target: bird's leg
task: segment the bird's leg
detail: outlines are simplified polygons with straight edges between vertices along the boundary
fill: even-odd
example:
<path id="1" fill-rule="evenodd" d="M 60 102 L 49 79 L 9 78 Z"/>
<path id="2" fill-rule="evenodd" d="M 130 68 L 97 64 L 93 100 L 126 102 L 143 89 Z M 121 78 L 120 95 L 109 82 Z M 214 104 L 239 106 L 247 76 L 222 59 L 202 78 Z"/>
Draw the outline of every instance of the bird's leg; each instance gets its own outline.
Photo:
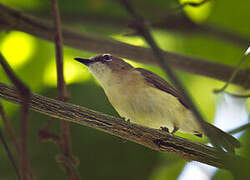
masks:
<path id="1" fill-rule="evenodd" d="M 166 132 L 169 133 L 169 129 L 166 127 L 160 127 L 161 130 Z"/>
<path id="2" fill-rule="evenodd" d="M 128 120 L 124 120 L 128 123 L 129 126 L 130 124 L 130 119 L 126 119 Z"/>
<path id="3" fill-rule="evenodd" d="M 178 127 L 174 125 L 174 128 L 172 132 L 170 133 L 173 134 L 180 129 Z"/>
<path id="4" fill-rule="evenodd" d="M 126 118 L 125 117 L 121 117 L 122 120 L 126 121 Z"/>
<path id="5" fill-rule="evenodd" d="M 129 123 L 130 123 L 130 119 L 126 119 L 125 117 L 122 117 L 120 118 Z"/>
<path id="6" fill-rule="evenodd" d="M 129 122 L 130 122 L 130 119 L 124 118 L 126 117 L 121 117 L 124 121 Z"/>

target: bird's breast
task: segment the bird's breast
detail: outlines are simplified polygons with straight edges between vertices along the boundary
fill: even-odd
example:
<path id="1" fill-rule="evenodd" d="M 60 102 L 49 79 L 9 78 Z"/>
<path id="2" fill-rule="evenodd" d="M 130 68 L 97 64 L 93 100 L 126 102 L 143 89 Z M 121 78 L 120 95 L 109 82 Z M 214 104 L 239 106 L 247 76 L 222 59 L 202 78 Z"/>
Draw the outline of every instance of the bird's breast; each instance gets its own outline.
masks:
<path id="1" fill-rule="evenodd" d="M 121 117 L 124 117 L 128 119 L 132 122 L 154 128 L 159 128 L 162 126 L 167 126 L 171 128 L 173 119 L 174 111 L 182 110 L 182 106 L 175 97 L 155 88 L 150 86 L 138 77 L 137 81 L 134 76 L 130 81 L 122 81 L 115 83 L 110 83 L 110 86 L 104 89 L 110 102 L 114 107 Z"/>
<path id="2" fill-rule="evenodd" d="M 121 78 L 114 78 L 107 84 L 109 85 L 104 87 L 105 92 L 110 102 L 122 118 L 124 117 L 135 123 L 153 128 L 167 127 L 171 132 L 175 126 L 179 127 L 181 131 L 193 132 L 195 130 L 200 130 L 196 123 L 191 112 L 174 96 L 148 84 L 141 76 L 134 76 L 130 74 Z"/>

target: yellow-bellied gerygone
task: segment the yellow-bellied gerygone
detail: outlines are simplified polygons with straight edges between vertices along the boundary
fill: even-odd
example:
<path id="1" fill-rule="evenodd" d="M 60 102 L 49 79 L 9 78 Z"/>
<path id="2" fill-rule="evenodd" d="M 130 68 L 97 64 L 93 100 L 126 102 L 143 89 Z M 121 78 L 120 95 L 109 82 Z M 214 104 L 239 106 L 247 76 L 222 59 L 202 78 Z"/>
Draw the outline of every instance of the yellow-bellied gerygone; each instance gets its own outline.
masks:
<path id="1" fill-rule="evenodd" d="M 89 59 L 77 58 L 74 59 L 86 65 L 91 73 L 99 82 L 102 86 L 110 102 L 119 114 L 120 116 L 128 119 L 132 122 L 145 126 L 158 129 L 163 128 L 172 132 L 173 133 L 178 130 L 182 132 L 190 133 L 202 137 L 202 130 L 191 111 L 189 110 L 188 106 L 182 99 L 178 91 L 162 78 L 155 74 L 143 68 L 135 68 L 120 58 L 112 56 L 109 54 L 104 54 Z M 238 140 L 214 126 L 206 122 L 205 125 L 220 137 L 222 141 L 225 141 L 224 146 L 227 149 L 233 149 L 240 146 L 240 144 Z"/>

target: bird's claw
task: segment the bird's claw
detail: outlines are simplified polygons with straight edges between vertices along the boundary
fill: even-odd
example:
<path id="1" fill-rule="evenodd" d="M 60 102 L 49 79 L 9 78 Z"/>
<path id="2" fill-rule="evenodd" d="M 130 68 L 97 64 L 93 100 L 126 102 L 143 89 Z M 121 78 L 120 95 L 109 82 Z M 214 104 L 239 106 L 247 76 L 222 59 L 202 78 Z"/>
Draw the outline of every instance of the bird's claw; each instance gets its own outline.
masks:
<path id="1" fill-rule="evenodd" d="M 169 133 L 169 129 L 166 127 L 160 127 L 161 130 L 165 132 Z"/>

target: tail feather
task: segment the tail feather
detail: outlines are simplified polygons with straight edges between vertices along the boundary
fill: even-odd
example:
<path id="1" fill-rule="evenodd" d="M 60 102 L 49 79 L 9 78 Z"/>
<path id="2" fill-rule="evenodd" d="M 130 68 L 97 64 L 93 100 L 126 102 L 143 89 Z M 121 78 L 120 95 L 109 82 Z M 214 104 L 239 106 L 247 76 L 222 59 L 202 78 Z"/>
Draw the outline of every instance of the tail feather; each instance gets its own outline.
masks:
<path id="1" fill-rule="evenodd" d="M 214 143 L 218 146 L 220 146 L 227 150 L 229 152 L 234 152 L 235 147 L 236 148 L 239 148 L 241 145 L 239 141 L 235 138 L 229 134 L 223 131 L 215 126 L 211 124 L 206 122 L 205 125 L 207 131 L 209 132 L 210 138 L 212 138 Z"/>

